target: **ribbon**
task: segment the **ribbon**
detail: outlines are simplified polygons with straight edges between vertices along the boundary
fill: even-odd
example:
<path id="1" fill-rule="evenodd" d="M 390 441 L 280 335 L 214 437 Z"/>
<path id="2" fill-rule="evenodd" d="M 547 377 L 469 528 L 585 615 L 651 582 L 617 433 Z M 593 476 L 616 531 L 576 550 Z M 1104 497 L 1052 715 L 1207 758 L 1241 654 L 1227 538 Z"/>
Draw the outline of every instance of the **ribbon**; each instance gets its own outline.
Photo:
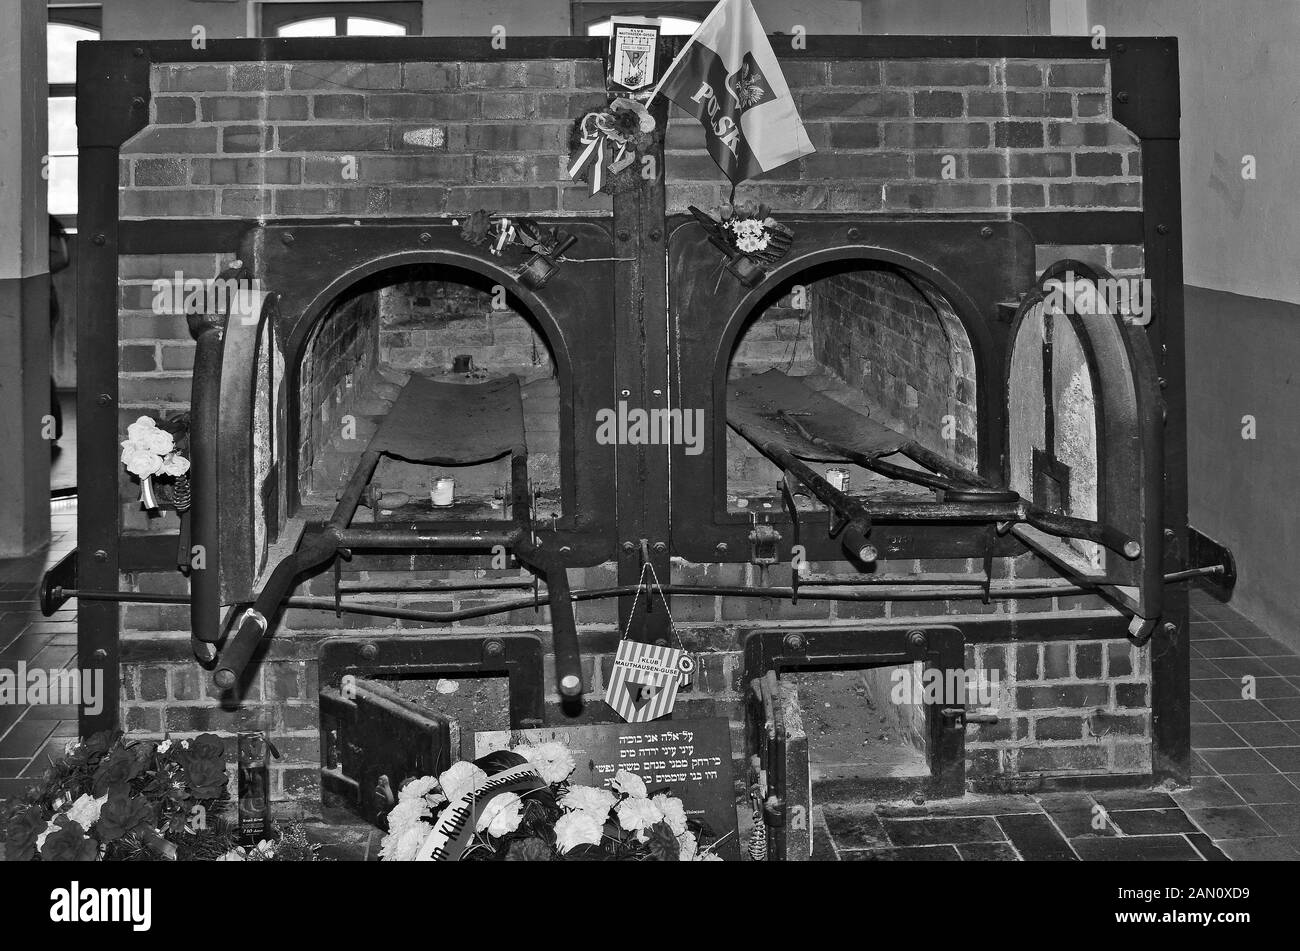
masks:
<path id="1" fill-rule="evenodd" d="M 581 144 L 584 148 L 570 165 L 567 173 L 571 179 L 578 179 L 584 171 L 588 171 L 592 195 L 596 194 L 602 189 L 604 169 L 603 164 L 604 148 L 609 137 L 597 127 L 599 113 L 592 112 L 584 116 L 581 125 Z"/>

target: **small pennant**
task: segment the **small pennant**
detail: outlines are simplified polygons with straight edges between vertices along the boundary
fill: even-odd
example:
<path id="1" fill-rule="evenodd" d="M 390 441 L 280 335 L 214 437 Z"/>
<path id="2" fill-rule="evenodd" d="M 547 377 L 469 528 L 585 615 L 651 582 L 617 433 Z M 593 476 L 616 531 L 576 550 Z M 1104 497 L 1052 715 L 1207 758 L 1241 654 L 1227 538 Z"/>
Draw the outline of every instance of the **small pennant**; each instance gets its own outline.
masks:
<path id="1" fill-rule="evenodd" d="M 605 702 L 627 722 L 647 722 L 671 714 L 679 686 L 689 681 L 695 663 L 685 651 L 626 640 L 620 642 L 605 694 Z"/>

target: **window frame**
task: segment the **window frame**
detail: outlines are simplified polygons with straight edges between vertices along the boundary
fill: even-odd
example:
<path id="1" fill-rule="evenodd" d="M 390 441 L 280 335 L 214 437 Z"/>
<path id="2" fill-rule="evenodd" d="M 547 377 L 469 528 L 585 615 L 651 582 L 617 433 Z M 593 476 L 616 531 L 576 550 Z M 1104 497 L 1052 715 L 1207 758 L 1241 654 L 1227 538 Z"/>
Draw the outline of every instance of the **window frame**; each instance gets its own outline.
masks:
<path id="1" fill-rule="evenodd" d="M 419 0 L 378 0 L 374 2 L 358 2 L 346 0 L 320 0 L 320 2 L 297 3 L 285 2 L 265 2 L 260 4 L 259 15 L 260 36 L 277 38 L 277 31 L 280 26 L 306 19 L 331 18 L 335 21 L 336 37 L 346 37 L 346 21 L 349 16 L 377 19 L 400 24 L 406 27 L 408 36 L 423 36 L 423 3 Z"/>
<path id="2" fill-rule="evenodd" d="M 654 0 L 640 4 L 621 3 L 614 0 L 571 0 L 571 30 L 573 35 L 586 37 L 588 27 L 595 22 L 617 16 L 638 16 L 652 18 L 672 16 L 692 19 L 702 22 L 717 4 L 708 0 Z"/>
<path id="3" fill-rule="evenodd" d="M 103 39 L 103 10 L 100 4 L 77 4 L 64 6 L 48 6 L 47 11 L 47 25 L 60 25 L 76 27 L 95 31 L 98 41 Z M 75 102 L 77 94 L 77 83 L 47 83 L 47 124 L 49 113 L 50 100 L 70 98 Z M 79 211 L 79 195 L 77 195 L 77 211 L 53 214 L 70 234 L 76 233 L 76 224 Z M 75 149 L 70 153 L 53 153 L 47 149 L 47 155 L 50 162 L 59 157 L 72 157 L 79 160 L 79 149 Z M 47 202 L 49 187 L 47 182 Z"/>

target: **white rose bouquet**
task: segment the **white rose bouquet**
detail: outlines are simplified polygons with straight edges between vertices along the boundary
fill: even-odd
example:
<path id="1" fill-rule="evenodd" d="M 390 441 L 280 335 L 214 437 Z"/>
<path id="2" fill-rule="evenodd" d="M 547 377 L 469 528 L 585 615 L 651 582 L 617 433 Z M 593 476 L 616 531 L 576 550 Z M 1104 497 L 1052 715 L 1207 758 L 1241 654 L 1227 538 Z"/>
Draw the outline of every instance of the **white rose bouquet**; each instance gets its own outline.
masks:
<path id="1" fill-rule="evenodd" d="M 157 509 L 158 505 L 153 479 L 159 477 L 185 480 L 190 467 L 189 460 L 178 450 L 175 437 L 172 432 L 159 426 L 152 417 L 141 416 L 127 428 L 127 439 L 122 442 L 121 462 L 129 472 L 141 481 L 141 503 L 148 509 Z"/>

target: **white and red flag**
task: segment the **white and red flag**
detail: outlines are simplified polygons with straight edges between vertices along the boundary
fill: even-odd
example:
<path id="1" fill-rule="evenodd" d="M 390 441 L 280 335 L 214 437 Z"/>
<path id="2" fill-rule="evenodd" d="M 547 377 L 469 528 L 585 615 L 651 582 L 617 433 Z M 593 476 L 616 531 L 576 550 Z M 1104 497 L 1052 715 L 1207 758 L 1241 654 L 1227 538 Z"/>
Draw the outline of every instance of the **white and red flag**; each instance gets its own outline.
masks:
<path id="1" fill-rule="evenodd" d="M 720 0 L 680 52 L 654 89 L 697 117 L 705 127 L 707 149 L 733 184 L 815 152 L 807 135 L 766 34 L 749 0 Z"/>

